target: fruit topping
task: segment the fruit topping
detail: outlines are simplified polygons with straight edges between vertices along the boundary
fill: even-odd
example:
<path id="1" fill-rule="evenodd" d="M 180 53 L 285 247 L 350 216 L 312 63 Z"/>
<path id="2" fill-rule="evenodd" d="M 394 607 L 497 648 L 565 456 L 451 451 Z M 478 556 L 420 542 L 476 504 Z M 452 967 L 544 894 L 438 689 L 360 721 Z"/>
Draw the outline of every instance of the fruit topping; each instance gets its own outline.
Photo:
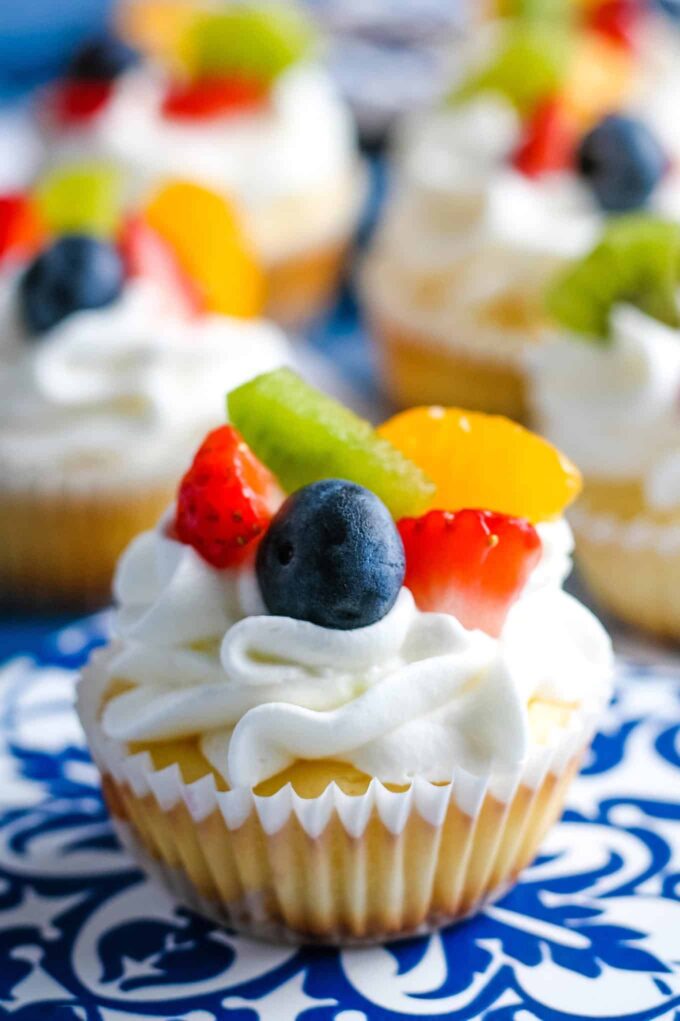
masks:
<path id="1" fill-rule="evenodd" d="M 645 205 L 667 169 L 668 160 L 656 137 L 644 122 L 628 116 L 611 114 L 607 116 L 586 135 L 578 149 L 577 164 L 580 174 L 592 189 L 601 207 L 610 212 L 623 212 L 637 209 Z"/>
<path id="2" fill-rule="evenodd" d="M 223 197 L 197 184 L 183 181 L 172 181 L 154 195 L 143 214 L 146 221 L 173 249 L 182 268 L 195 284 L 206 309 L 226 315 L 248 318 L 256 316 L 262 310 L 264 293 L 263 275 L 245 240 L 235 211 Z"/>
<path id="3" fill-rule="evenodd" d="M 580 474 L 574 465 L 547 441 L 504 417 L 464 411 L 455 408 L 419 407 L 399 414 L 379 428 L 378 432 L 425 472 L 437 485 L 436 493 L 429 500 L 428 507 L 447 510 L 478 507 L 538 522 L 555 518 L 575 499 L 581 488 Z"/>
<path id="4" fill-rule="evenodd" d="M 233 77 L 203 78 L 193 81 L 171 83 L 163 101 L 162 112 L 167 117 L 180 120 L 199 120 L 257 110 L 265 104 L 268 94 L 268 89 L 259 82 L 241 77 Z"/>
<path id="5" fill-rule="evenodd" d="M 56 85 L 51 95 L 51 108 L 52 114 L 57 121 L 64 126 L 75 125 L 86 122 L 98 114 L 106 105 L 112 94 L 112 84 L 107 81 L 91 81 L 67 80 Z"/>
<path id="6" fill-rule="evenodd" d="M 138 63 L 140 59 L 139 52 L 122 40 L 111 34 L 106 34 L 89 40 L 80 46 L 69 63 L 66 73 L 67 79 L 90 82 L 109 82 Z"/>
<path id="7" fill-rule="evenodd" d="M 562 91 L 564 102 L 586 131 L 598 120 L 613 110 L 623 108 L 630 99 L 635 82 L 635 61 L 630 51 L 599 32 L 590 31 L 580 33 L 575 41 Z"/>
<path id="8" fill-rule="evenodd" d="M 173 305 L 178 315 L 190 317 L 196 315 L 202 311 L 201 295 L 193 282 L 183 270 L 173 249 L 141 216 L 134 215 L 125 219 L 119 239 L 119 248 L 124 261 L 126 277 L 140 277 L 157 281 Z"/>
<path id="9" fill-rule="evenodd" d="M 254 451 L 272 470 L 286 491 L 291 492 L 320 479 L 343 478 L 371 489 L 386 505 L 394 517 L 420 513 L 431 502 L 435 488 L 423 471 L 374 431 L 371 425 L 337 402 L 313 388 L 289 369 L 279 369 L 259 376 L 231 392 L 228 397 L 228 414 Z"/>
<path id="10" fill-rule="evenodd" d="M 36 205 L 30 197 L 21 193 L 0 194 L 0 264 L 12 261 L 22 261 L 34 255 L 43 241 L 45 232 L 43 222 Z"/>
<path id="11" fill-rule="evenodd" d="M 589 254 L 559 275 L 548 291 L 546 307 L 559 324 L 576 333 L 605 343 L 609 338 L 610 312 L 616 303 L 629 303 L 669 326 L 680 327 L 677 296 L 678 280 L 680 269 L 680 226 L 651 216 L 633 214 L 609 221 L 600 242 Z"/>
<path id="12" fill-rule="evenodd" d="M 642 7 L 640 0 L 604 0 L 589 12 L 588 23 L 591 28 L 619 45 L 632 50 L 635 46 L 637 30 L 639 26 Z"/>
<path id="13" fill-rule="evenodd" d="M 237 76 L 270 84 L 285 70 L 305 57 L 312 47 L 313 32 L 307 19 L 293 8 L 280 4 L 238 4 L 218 11 L 202 13 L 196 17 L 185 37 L 183 49 L 191 76 L 197 78 L 208 77 Z"/>
<path id="14" fill-rule="evenodd" d="M 323 627 L 342 630 L 366 627 L 383 618 L 393 606 L 401 588 L 405 570 L 404 549 L 398 532 L 384 503 L 372 492 L 357 484 L 339 479 L 326 479 L 301 488 L 287 499 L 276 515 L 258 549 L 256 566 L 259 585 L 265 603 L 270 613 L 311 622 Z"/>
<path id="15" fill-rule="evenodd" d="M 525 116 L 529 116 L 538 104 L 546 98 L 558 92 L 566 71 L 569 49 L 566 34 L 562 28 L 541 22 L 519 22 L 506 29 L 503 43 L 491 62 L 478 70 L 474 70 L 453 93 L 450 98 L 453 103 L 465 101 L 482 92 L 496 92 L 502 94 Z"/>
<path id="16" fill-rule="evenodd" d="M 406 572 L 404 583 L 412 592 L 420 610 L 452 614 L 465 628 L 482 630 L 495 637 L 499 635 L 510 607 L 518 598 L 541 555 L 541 541 L 534 527 L 524 519 L 484 510 L 463 509 L 456 512 L 434 510 L 419 518 L 404 518 L 398 524 L 406 555 Z"/>
<path id="17" fill-rule="evenodd" d="M 83 233 L 100 235 L 106 237 L 113 234 L 119 222 L 122 201 L 123 179 L 121 171 L 111 164 L 91 162 L 71 164 L 52 170 L 41 182 L 36 194 L 40 211 L 49 229 L 54 233 Z"/>
<path id="18" fill-rule="evenodd" d="M 72 234 L 60 238 L 37 256 L 22 276 L 19 285 L 19 300 L 24 319 L 30 331 L 39 334 L 49 330 L 70 314 L 80 310 L 101 308 L 112 303 L 121 294 L 124 278 L 123 263 L 117 250 L 111 245 L 94 237 Z"/>
<path id="19" fill-rule="evenodd" d="M 175 521 L 175 534 L 180 541 L 192 546 L 210 564 L 220 569 L 239 564 L 254 550 L 256 541 L 261 537 L 282 497 L 273 476 L 257 459 L 234 428 L 227 424 L 209 433 L 194 457 L 193 463 L 181 481 L 178 494 Z"/>
<path id="20" fill-rule="evenodd" d="M 513 165 L 528 177 L 537 177 L 545 173 L 560 171 L 572 165 L 576 141 L 576 131 L 575 126 L 564 105 L 558 98 L 551 98 L 539 104 L 525 125 L 523 136 L 513 158 Z"/>

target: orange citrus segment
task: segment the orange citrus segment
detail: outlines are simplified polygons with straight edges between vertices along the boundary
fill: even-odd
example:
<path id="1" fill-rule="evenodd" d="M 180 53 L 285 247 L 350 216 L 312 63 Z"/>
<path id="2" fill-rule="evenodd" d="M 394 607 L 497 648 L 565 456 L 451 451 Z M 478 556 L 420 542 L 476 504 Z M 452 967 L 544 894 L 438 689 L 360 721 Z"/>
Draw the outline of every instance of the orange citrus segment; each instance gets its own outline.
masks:
<path id="1" fill-rule="evenodd" d="M 416 464 L 436 483 L 437 491 L 429 507 L 453 511 L 465 508 L 483 509 L 525 518 L 534 523 L 555 518 L 576 498 L 581 488 L 581 477 L 577 468 L 547 441 L 506 418 L 452 408 L 420 407 L 399 414 L 380 426 L 377 432 Z"/>
<path id="2" fill-rule="evenodd" d="M 255 317 L 262 311 L 264 296 L 263 274 L 247 245 L 234 210 L 223 197 L 199 185 L 184 181 L 174 181 L 166 184 L 152 197 L 144 212 L 144 218 L 172 247 L 182 268 L 198 287 L 209 311 L 245 318 Z"/>
<path id="3" fill-rule="evenodd" d="M 634 83 L 634 61 L 631 53 L 620 45 L 595 32 L 584 32 L 576 45 L 562 93 L 562 100 L 565 106 L 584 127 L 590 127 L 607 113 L 625 106 L 630 97 Z"/>

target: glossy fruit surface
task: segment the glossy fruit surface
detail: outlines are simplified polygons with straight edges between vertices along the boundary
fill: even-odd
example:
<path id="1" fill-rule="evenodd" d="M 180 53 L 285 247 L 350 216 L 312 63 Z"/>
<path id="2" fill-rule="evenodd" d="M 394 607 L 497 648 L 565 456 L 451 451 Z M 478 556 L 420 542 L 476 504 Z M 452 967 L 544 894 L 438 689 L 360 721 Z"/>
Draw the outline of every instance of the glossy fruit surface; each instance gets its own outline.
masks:
<path id="1" fill-rule="evenodd" d="M 385 503 L 395 518 L 422 511 L 433 495 L 434 487 L 424 473 L 384 439 L 378 436 L 370 424 L 336 401 L 312 387 L 289 369 L 279 369 L 259 376 L 231 392 L 228 397 L 228 417 L 240 430 L 253 450 L 272 470 L 286 491 L 291 492 L 318 480 L 328 478 L 343 478 L 370 489 Z"/>
<path id="2" fill-rule="evenodd" d="M 0 264 L 25 260 L 37 252 L 45 237 L 45 226 L 34 201 L 27 195 L 18 192 L 0 195 Z"/>
<path id="3" fill-rule="evenodd" d="M 612 114 L 607 116 L 588 133 L 580 144 L 577 155 L 577 165 L 582 178 L 588 183 L 602 208 L 609 212 L 624 212 L 636 210 L 645 205 L 666 172 L 668 161 L 664 151 L 654 134 L 643 121 L 624 115 Z"/>
<path id="4" fill-rule="evenodd" d="M 179 487 L 175 520 L 175 534 L 180 541 L 192 546 L 209 564 L 221 569 L 241 563 L 253 550 L 256 542 L 268 526 L 274 510 L 280 501 L 280 493 L 271 473 L 259 462 L 233 427 L 228 425 L 212 431 L 203 442 Z"/>
<path id="5" fill-rule="evenodd" d="M 436 485 L 436 492 L 429 502 L 429 508 L 452 511 L 470 507 L 494 511 L 538 522 L 558 517 L 577 496 L 581 487 L 580 474 L 574 465 L 546 440 L 504 417 L 466 411 L 454 408 L 420 407 L 398 414 L 379 428 L 378 432 L 423 469 Z"/>
<path id="6" fill-rule="evenodd" d="M 161 188 L 152 198 L 143 214 L 146 221 L 173 249 L 181 266 L 197 287 L 207 310 L 227 315 L 246 318 L 255 317 L 262 309 L 264 298 L 264 281 L 262 272 L 245 239 L 235 210 L 224 198 L 200 185 L 186 181 L 173 181 Z"/>
<path id="7" fill-rule="evenodd" d="M 257 557 L 257 575 L 264 602 L 271 613 L 306 621 L 328 628 L 344 630 L 365 627 L 383 618 L 394 605 L 403 581 L 405 564 L 402 542 L 388 510 L 374 493 L 353 483 L 337 479 L 326 479 L 302 488 L 291 495 L 277 513 L 259 547 Z"/>
<path id="8" fill-rule="evenodd" d="M 201 121 L 228 115 L 250 112 L 260 109 L 266 104 L 269 88 L 256 81 L 231 76 L 225 77 L 202 78 L 195 81 L 172 83 L 165 96 L 162 106 L 162 111 L 165 116 L 172 119 L 191 121 Z"/>
<path id="9" fill-rule="evenodd" d="M 36 194 L 40 212 L 51 232 L 55 234 L 83 232 L 107 237 L 112 235 L 119 225 L 122 201 L 123 177 L 121 170 L 112 164 L 101 162 L 84 162 L 64 165 L 53 170 L 42 179 Z"/>
<path id="10" fill-rule="evenodd" d="M 124 281 L 123 263 L 118 251 L 112 245 L 93 237 L 73 234 L 60 238 L 37 256 L 20 279 L 19 286 L 20 307 L 27 326 L 32 333 L 39 334 L 51 329 L 71 313 L 83 310 L 101 308 L 113 303 L 121 293 Z"/>
<path id="11" fill-rule="evenodd" d="M 406 556 L 406 573 L 404 583 L 413 593 L 417 606 L 424 611 L 449 613 L 468 629 L 480 629 L 493 636 L 499 635 L 509 609 L 521 594 L 531 573 L 541 557 L 541 541 L 534 527 L 525 520 L 487 511 L 464 509 L 453 513 L 435 510 L 420 518 L 405 518 L 398 525 Z"/>

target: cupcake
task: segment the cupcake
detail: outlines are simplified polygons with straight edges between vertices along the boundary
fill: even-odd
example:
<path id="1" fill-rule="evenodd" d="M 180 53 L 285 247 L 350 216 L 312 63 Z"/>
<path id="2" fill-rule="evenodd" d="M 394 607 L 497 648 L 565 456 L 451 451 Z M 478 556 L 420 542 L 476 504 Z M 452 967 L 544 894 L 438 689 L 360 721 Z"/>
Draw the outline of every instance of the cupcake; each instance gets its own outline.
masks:
<path id="1" fill-rule="evenodd" d="M 568 784 L 587 748 L 597 714 L 609 696 L 612 659 L 609 638 L 589 611 L 561 589 L 570 564 L 571 535 L 560 513 L 579 490 L 577 470 L 548 443 L 504 419 L 440 408 L 418 408 L 386 423 L 377 431 L 285 369 L 262 375 L 228 395 L 230 423 L 209 434 L 179 485 L 176 502 L 154 529 L 139 536 L 125 552 L 117 570 L 115 639 L 87 665 L 78 687 L 79 712 L 117 830 L 138 860 L 189 905 L 230 926 L 267 938 L 332 942 L 374 941 L 419 932 L 465 917 L 502 893 L 532 859 L 547 828 L 559 816 Z"/>
<path id="2" fill-rule="evenodd" d="M 169 176 L 193 180 L 223 193 L 236 203 L 246 232 L 267 272 L 267 310 L 275 319 L 294 324 L 317 313 L 327 301 L 339 277 L 343 257 L 358 219 L 365 183 L 350 116 L 316 59 L 312 29 L 298 12 L 281 5 L 259 5 L 247 3 L 196 14 L 183 25 L 176 61 L 162 64 L 141 60 L 136 52 L 112 36 L 91 42 L 75 55 L 66 76 L 43 101 L 42 116 L 53 161 L 78 156 L 112 158 L 127 170 L 128 186 L 135 192 Z"/>
<path id="3" fill-rule="evenodd" d="M 680 219 L 680 180 L 664 135 L 677 134 L 667 106 L 677 91 L 670 82 L 666 107 L 656 101 L 654 121 L 647 113 L 654 75 L 646 44 L 638 53 L 600 31 L 555 29 L 554 24 L 528 21 L 496 25 L 480 35 L 463 62 L 463 72 L 447 103 L 404 127 L 398 148 L 396 184 L 366 263 L 363 291 L 387 392 L 399 406 L 422 401 L 460 404 L 521 419 L 526 416 L 527 354 L 551 340 L 551 327 L 541 300 L 548 281 L 569 260 L 589 250 L 607 216 L 648 206 Z M 668 78 L 658 69 L 658 84 Z M 663 136 L 657 120 L 665 121 Z"/>
<path id="4" fill-rule="evenodd" d="M 611 226 L 595 249 L 563 274 L 550 291 L 549 304 L 562 330 L 559 341 L 536 355 L 532 366 L 535 421 L 544 433 L 581 464 L 585 475 L 584 493 L 572 512 L 579 568 L 601 604 L 628 622 L 669 638 L 680 639 L 680 320 L 677 289 L 680 260 L 680 229 L 674 224 L 643 216 L 626 218 Z"/>
<path id="5" fill-rule="evenodd" d="M 162 193 L 150 208 L 154 227 L 143 210 L 116 222 L 108 172 L 101 168 L 77 174 L 76 206 L 67 202 L 74 177 L 48 182 L 40 194 L 6 196 L 0 200 L 0 587 L 4 605 L 59 608 L 92 606 L 107 599 L 116 558 L 135 534 L 153 523 L 172 496 L 180 467 L 206 429 L 224 418 L 224 379 L 236 384 L 287 360 L 288 346 L 279 330 L 256 317 L 258 271 L 232 228 L 233 216 L 223 199 L 178 183 L 174 188 L 195 201 L 175 206 L 176 222 Z M 195 230 L 201 237 L 200 258 L 185 259 L 186 250 L 196 246 Z M 212 217 L 213 235 L 201 220 L 206 203 Z M 181 217 L 190 208 L 194 217 L 188 222 Z"/>

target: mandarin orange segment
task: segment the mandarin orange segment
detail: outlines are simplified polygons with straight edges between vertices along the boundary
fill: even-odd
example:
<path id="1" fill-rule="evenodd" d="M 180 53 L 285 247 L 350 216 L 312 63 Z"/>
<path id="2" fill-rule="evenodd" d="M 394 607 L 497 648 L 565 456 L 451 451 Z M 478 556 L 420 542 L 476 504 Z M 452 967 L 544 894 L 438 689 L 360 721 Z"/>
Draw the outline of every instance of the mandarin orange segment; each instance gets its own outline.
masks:
<path id="1" fill-rule="evenodd" d="M 166 184 L 152 197 L 143 214 L 145 219 L 172 247 L 182 268 L 198 287 L 209 311 L 244 318 L 254 317 L 261 313 L 264 300 L 264 281 L 262 272 L 246 242 L 235 211 L 223 197 L 197 184 L 183 181 L 174 181 Z"/>
<path id="2" fill-rule="evenodd" d="M 456 408 L 420 407 L 399 414 L 380 426 L 377 432 L 423 470 L 435 483 L 437 491 L 430 504 L 431 508 L 454 511 L 464 508 L 484 509 L 524 518 L 534 523 L 555 518 L 576 498 L 582 488 L 579 470 L 547 441 L 506 418 L 461 410 Z"/>
<path id="3" fill-rule="evenodd" d="M 623 108 L 630 97 L 634 84 L 634 59 L 632 54 L 619 44 L 596 32 L 584 32 L 580 37 L 571 60 L 566 80 L 563 85 L 562 99 L 566 107 L 585 128 L 590 127 L 605 114 Z"/>

